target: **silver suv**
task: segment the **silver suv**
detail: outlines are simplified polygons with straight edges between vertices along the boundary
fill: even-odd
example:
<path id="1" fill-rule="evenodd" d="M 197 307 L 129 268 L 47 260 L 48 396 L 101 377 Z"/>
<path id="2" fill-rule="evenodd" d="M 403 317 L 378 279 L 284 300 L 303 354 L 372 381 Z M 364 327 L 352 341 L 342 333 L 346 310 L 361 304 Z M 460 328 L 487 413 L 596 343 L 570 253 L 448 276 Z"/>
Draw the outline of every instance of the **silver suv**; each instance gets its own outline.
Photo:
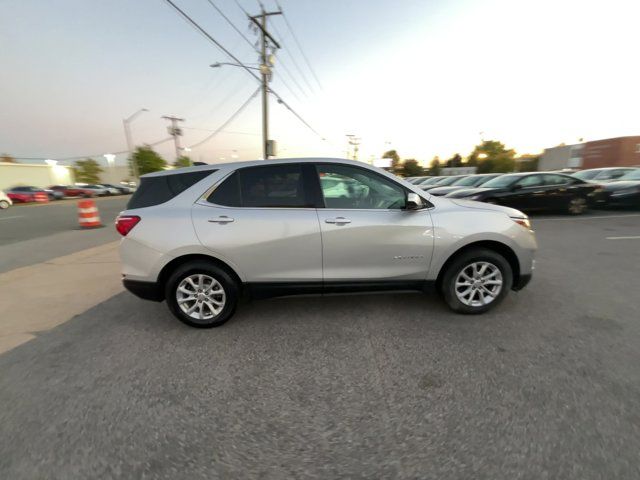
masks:
<path id="1" fill-rule="evenodd" d="M 216 327 L 232 317 L 240 297 L 267 297 L 300 293 L 307 294 L 381 290 L 427 290 L 433 286 L 456 313 L 482 313 L 498 304 L 510 290 L 522 289 L 531 279 L 536 241 L 526 215 L 514 209 L 482 203 L 433 196 L 383 170 L 353 161 L 334 159 L 283 159 L 190 167 L 144 175 L 141 184 L 115 223 L 123 237 L 120 248 L 124 286 L 140 298 L 166 302 L 176 318 L 193 327 Z"/>

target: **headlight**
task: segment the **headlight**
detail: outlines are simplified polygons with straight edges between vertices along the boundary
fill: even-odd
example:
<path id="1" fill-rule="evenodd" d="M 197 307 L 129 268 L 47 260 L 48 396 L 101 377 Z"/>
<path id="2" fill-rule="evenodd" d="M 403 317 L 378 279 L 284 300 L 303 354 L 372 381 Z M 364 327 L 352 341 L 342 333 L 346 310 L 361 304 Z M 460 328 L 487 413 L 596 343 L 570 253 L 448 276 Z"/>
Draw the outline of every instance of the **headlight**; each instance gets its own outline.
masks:
<path id="1" fill-rule="evenodd" d="M 517 223 L 522 226 L 529 230 L 531 230 L 531 224 L 529 218 L 526 216 L 522 217 L 509 217 L 516 223 Z"/>

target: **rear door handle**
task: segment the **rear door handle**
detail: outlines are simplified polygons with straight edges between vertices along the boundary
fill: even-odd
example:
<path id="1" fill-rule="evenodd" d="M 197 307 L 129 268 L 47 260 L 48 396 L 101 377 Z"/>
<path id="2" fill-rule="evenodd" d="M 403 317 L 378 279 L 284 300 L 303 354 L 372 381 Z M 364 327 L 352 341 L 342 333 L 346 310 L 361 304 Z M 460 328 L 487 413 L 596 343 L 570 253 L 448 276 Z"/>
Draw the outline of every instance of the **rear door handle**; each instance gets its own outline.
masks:
<path id="1" fill-rule="evenodd" d="M 227 223 L 234 222 L 234 219 L 226 216 L 220 216 L 220 217 L 209 219 L 208 222 L 213 223 L 225 224 Z"/>
<path id="2" fill-rule="evenodd" d="M 337 218 L 329 219 L 325 219 L 325 223 L 332 224 L 342 225 L 351 223 L 351 220 L 348 219 L 343 217 L 335 217 Z"/>

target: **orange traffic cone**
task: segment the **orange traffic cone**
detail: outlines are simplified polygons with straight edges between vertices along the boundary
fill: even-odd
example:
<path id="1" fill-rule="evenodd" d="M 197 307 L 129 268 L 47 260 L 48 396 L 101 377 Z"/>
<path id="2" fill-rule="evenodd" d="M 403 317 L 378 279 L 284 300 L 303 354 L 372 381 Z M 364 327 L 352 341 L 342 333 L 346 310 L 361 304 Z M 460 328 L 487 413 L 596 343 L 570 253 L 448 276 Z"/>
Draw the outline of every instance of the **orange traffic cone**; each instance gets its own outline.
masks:
<path id="1" fill-rule="evenodd" d="M 79 224 L 81 228 L 92 228 L 101 227 L 102 225 L 100 220 L 99 213 L 94 201 L 90 199 L 80 200 L 78 203 L 78 218 Z"/>

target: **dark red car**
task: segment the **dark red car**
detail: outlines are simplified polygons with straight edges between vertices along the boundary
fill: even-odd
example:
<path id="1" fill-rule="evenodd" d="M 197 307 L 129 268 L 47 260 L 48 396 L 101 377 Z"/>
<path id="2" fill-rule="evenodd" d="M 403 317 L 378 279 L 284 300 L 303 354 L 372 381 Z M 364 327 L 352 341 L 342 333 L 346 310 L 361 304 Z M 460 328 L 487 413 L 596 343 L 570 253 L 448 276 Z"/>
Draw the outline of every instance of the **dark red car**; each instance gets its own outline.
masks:
<path id="1" fill-rule="evenodd" d="M 46 191 L 40 188 L 29 186 L 17 186 L 5 191 L 8 197 L 15 203 L 44 202 L 49 202 L 49 197 Z"/>
<path id="2" fill-rule="evenodd" d="M 95 191 L 90 189 L 85 188 L 80 186 L 66 185 L 54 185 L 49 187 L 49 189 L 56 191 L 62 192 L 65 197 L 82 197 L 87 198 L 95 196 Z"/>

